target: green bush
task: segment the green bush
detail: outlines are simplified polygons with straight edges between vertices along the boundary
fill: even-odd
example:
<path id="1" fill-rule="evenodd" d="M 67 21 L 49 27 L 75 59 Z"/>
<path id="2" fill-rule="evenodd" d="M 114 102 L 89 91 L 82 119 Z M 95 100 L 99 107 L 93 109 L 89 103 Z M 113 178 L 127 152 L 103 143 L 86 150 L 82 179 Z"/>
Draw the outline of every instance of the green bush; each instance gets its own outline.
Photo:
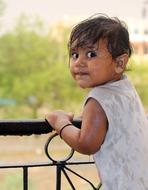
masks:
<path id="1" fill-rule="evenodd" d="M 139 94 L 143 104 L 146 110 L 148 110 L 148 63 L 145 61 L 144 61 L 140 63 L 139 64 L 131 60 L 130 64 L 131 66 L 129 70 L 128 72 L 127 70 L 127 74 L 131 80 L 135 87 L 138 93 Z"/>

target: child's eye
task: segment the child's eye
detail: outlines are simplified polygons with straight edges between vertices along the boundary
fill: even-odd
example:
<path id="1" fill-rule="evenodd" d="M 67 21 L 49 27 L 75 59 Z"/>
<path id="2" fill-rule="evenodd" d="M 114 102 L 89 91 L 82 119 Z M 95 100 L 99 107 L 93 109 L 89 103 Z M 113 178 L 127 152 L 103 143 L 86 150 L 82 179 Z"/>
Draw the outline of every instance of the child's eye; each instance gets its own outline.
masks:
<path id="1" fill-rule="evenodd" d="M 73 59 L 77 59 L 79 57 L 78 53 L 72 53 L 71 56 Z"/>
<path id="2" fill-rule="evenodd" d="M 88 59 L 89 58 L 96 57 L 97 55 L 98 54 L 94 51 L 89 51 L 87 54 Z"/>

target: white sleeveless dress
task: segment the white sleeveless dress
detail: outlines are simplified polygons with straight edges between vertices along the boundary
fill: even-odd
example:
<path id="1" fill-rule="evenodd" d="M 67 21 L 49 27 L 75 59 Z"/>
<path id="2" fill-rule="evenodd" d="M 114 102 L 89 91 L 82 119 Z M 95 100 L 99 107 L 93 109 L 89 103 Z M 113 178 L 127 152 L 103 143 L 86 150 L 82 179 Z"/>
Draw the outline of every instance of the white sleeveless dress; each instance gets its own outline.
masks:
<path id="1" fill-rule="evenodd" d="M 86 100 L 91 97 L 97 100 L 101 105 L 105 112 L 108 119 L 109 124 L 107 134 L 105 140 L 100 149 L 93 155 L 96 165 L 101 176 L 103 186 L 103 190 L 148 190 L 148 121 L 142 105 L 138 95 L 134 88 L 129 81 L 125 75 L 124 75 L 121 80 L 103 85 L 95 87 L 90 91 L 86 99 Z"/>

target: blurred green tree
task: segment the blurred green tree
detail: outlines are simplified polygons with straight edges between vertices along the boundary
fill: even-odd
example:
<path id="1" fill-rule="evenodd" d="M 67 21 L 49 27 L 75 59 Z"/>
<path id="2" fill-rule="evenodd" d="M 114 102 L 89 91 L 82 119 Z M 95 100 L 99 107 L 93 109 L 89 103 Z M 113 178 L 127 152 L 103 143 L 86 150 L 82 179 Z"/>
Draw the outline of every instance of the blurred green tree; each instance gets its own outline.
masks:
<path id="1" fill-rule="evenodd" d="M 17 23 L 16 27 L 11 31 L 4 34 L 0 37 L 0 84 L 1 88 L 0 93 L 0 97 L 15 99 L 20 104 L 27 104 L 32 110 L 32 117 L 37 117 L 37 110 L 45 104 L 47 104 L 51 107 L 58 107 L 63 108 L 70 104 L 72 99 L 76 101 L 80 99 L 81 93 L 75 86 L 75 85 L 71 79 L 69 72 L 68 63 L 67 40 L 68 35 L 69 31 L 69 27 L 65 27 L 61 22 L 55 27 L 49 29 L 49 33 L 45 34 L 44 32 L 42 21 L 38 18 L 32 19 L 27 17 L 26 15 L 22 14 Z"/>

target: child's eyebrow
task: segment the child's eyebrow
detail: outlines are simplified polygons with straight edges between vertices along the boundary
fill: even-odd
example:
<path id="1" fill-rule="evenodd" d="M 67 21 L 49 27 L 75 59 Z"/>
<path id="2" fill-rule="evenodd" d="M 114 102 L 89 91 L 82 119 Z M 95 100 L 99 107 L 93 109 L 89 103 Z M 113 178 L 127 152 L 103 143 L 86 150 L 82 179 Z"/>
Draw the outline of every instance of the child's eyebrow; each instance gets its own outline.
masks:
<path id="1" fill-rule="evenodd" d="M 70 52 L 78 51 L 79 48 L 81 48 L 85 50 L 91 50 L 98 51 L 98 47 L 97 47 L 94 45 L 89 44 L 91 45 L 86 45 L 82 47 L 78 47 L 74 46 L 70 48 Z"/>
<path id="2" fill-rule="evenodd" d="M 85 48 L 91 48 L 92 49 L 97 47 L 94 45 L 86 45 Z"/>
<path id="3" fill-rule="evenodd" d="M 70 48 L 70 52 L 73 52 L 78 50 L 78 48 L 74 47 L 72 48 Z"/>
<path id="4" fill-rule="evenodd" d="M 99 48 L 93 45 L 88 46 L 84 47 L 84 49 L 88 49 L 97 51 L 98 49 Z"/>

